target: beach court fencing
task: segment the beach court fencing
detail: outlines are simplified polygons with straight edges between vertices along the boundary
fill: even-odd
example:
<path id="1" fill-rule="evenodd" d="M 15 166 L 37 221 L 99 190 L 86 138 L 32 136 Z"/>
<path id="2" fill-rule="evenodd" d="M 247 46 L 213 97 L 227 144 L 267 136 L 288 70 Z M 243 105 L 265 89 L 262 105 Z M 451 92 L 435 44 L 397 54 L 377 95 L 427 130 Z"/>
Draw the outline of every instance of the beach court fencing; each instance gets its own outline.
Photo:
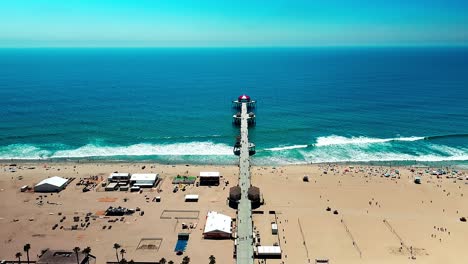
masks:
<path id="1" fill-rule="evenodd" d="M 341 219 L 341 223 L 342 223 L 344 227 L 346 232 L 352 241 L 354 247 L 357 251 L 361 259 L 362 257 L 362 253 L 357 243 L 351 233 L 349 229 L 344 220 L 345 219 Z"/>
<path id="2" fill-rule="evenodd" d="M 401 247 L 405 248 L 410 254 L 412 256 L 413 254 L 412 249 L 413 248 L 406 245 L 403 240 L 400 236 L 396 231 L 386 219 L 383 219 L 383 222 L 390 231 L 391 232 L 396 236 L 400 243 Z"/>
<path id="3" fill-rule="evenodd" d="M 160 219 L 199 219 L 199 215 L 200 211 L 198 210 L 163 210 L 163 211 L 160 216 Z"/>
<path id="4" fill-rule="evenodd" d="M 310 262 L 309 256 L 309 253 L 308 248 L 306 243 L 305 238 L 302 227 L 299 217 L 298 219 L 298 223 L 302 238 L 304 247 L 305 247 L 307 258 Z"/>
<path id="5" fill-rule="evenodd" d="M 137 250 L 154 250 L 159 251 L 159 249 L 162 243 L 163 239 L 164 238 L 142 238 L 139 243 L 137 247 Z"/>

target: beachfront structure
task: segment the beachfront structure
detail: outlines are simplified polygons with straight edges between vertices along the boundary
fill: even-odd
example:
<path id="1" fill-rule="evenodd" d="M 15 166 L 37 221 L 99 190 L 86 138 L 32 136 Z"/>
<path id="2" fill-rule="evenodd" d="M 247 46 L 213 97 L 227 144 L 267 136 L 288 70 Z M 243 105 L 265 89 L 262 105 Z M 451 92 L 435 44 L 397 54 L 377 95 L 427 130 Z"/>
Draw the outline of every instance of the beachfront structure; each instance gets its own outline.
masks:
<path id="1" fill-rule="evenodd" d="M 231 225 L 231 221 L 232 221 L 231 217 L 214 211 L 209 211 L 206 218 L 206 222 L 204 230 L 203 235 L 205 239 L 223 239 L 223 238 L 227 239 L 231 238 L 232 230 Z"/>
<path id="2" fill-rule="evenodd" d="M 238 185 L 230 188 L 229 196 L 229 200 L 237 203 L 241 198 L 241 189 L 239 185 Z"/>
<path id="3" fill-rule="evenodd" d="M 118 189 L 118 183 L 116 182 L 112 182 L 110 183 L 105 187 L 105 191 L 114 191 Z"/>
<path id="4" fill-rule="evenodd" d="M 281 258 L 282 251 L 280 246 L 258 246 L 256 249 L 256 254 L 257 258 Z"/>
<path id="5" fill-rule="evenodd" d="M 129 181 L 130 179 L 130 173 L 111 173 L 109 177 L 108 176 L 108 181 L 111 182 L 124 181 Z"/>
<path id="6" fill-rule="evenodd" d="M 79 251 L 76 253 L 72 250 L 47 250 L 42 254 L 36 262 L 36 264 L 77 264 L 77 258 L 79 262 L 81 264 L 90 263 L 96 263 L 96 257 L 92 255 L 83 253 Z"/>
<path id="7" fill-rule="evenodd" d="M 34 186 L 34 191 L 37 192 L 59 192 L 65 188 L 68 181 L 67 179 L 57 176 L 53 176 L 53 177 L 45 179 L 40 182 Z"/>
<path id="8" fill-rule="evenodd" d="M 132 174 L 130 179 L 130 183 L 135 187 L 145 187 L 150 188 L 154 186 L 159 176 L 158 174 Z"/>
<path id="9" fill-rule="evenodd" d="M 221 175 L 220 172 L 200 172 L 199 177 L 200 185 L 207 186 L 215 185 L 216 186 L 220 184 L 220 179 Z"/>
<path id="10" fill-rule="evenodd" d="M 272 235 L 277 235 L 278 233 L 278 227 L 276 223 L 272 222 L 271 227 Z"/>
<path id="11" fill-rule="evenodd" d="M 260 190 L 259 188 L 254 186 L 250 186 L 248 189 L 248 198 L 251 202 L 251 207 L 254 209 L 259 207 L 263 204 L 263 200 L 261 196 Z"/>
<path id="12" fill-rule="evenodd" d="M 260 190 L 259 188 L 254 186 L 250 186 L 248 189 L 248 198 L 253 202 L 260 202 L 261 199 Z"/>
<path id="13" fill-rule="evenodd" d="M 256 101 L 252 100 L 249 95 L 244 94 L 240 96 L 237 99 L 232 101 L 232 107 L 236 109 L 241 109 L 243 103 L 246 105 L 248 110 L 254 109 L 256 106 Z"/>
<path id="14" fill-rule="evenodd" d="M 243 95 L 238 98 L 238 100 L 233 102 L 233 106 L 237 109 L 240 109 L 241 114 L 240 135 L 234 147 L 234 154 L 239 156 L 239 186 L 241 190 L 241 196 L 236 206 L 237 210 L 237 237 L 240 238 L 236 240 L 234 252 L 237 264 L 253 264 L 254 262 L 253 258 L 254 254 L 253 240 L 252 203 L 248 198 L 248 190 L 247 188 L 251 186 L 250 177 L 250 156 L 253 154 L 251 150 L 252 145 L 249 143 L 248 132 L 248 114 L 249 108 L 252 109 L 255 107 L 255 102 L 251 100 L 249 96 Z"/>
<path id="15" fill-rule="evenodd" d="M 185 202 L 197 202 L 199 199 L 199 195 L 192 194 L 188 194 L 186 195 L 185 196 Z"/>
<path id="16" fill-rule="evenodd" d="M 228 200 L 228 203 L 230 207 L 236 209 L 238 208 L 238 204 L 241 198 L 241 190 L 240 186 L 237 185 L 230 188 Z"/>

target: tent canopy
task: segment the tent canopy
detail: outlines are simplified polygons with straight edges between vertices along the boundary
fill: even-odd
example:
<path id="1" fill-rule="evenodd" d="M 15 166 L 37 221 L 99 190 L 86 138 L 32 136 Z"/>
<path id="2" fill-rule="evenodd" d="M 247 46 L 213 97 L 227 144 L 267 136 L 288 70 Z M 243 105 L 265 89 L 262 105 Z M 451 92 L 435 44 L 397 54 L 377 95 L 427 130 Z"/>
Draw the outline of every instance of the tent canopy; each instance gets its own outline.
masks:
<path id="1" fill-rule="evenodd" d="M 204 234 L 212 232 L 221 232 L 231 234 L 231 221 L 232 221 L 230 216 L 224 215 L 213 211 L 209 211 L 208 213 L 204 230 Z"/>
<path id="2" fill-rule="evenodd" d="M 58 187 L 62 187 L 68 180 L 64 178 L 58 176 L 54 176 L 50 178 L 48 178 L 43 180 L 37 184 L 36 183 L 36 187 L 39 186 L 47 184 Z"/>

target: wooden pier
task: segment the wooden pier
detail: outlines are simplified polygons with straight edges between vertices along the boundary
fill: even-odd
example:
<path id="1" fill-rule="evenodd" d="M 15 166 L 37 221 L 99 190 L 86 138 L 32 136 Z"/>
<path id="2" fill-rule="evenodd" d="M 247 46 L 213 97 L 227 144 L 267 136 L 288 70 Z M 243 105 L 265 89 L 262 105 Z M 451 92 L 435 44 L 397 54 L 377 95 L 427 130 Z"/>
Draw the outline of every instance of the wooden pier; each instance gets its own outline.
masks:
<path id="1" fill-rule="evenodd" d="M 247 115 L 247 122 L 248 126 L 254 126 L 256 123 L 256 117 L 254 113 L 253 112 L 249 112 Z M 233 116 L 233 124 L 234 124 L 240 127 L 242 118 L 241 112 L 239 112 L 234 115 Z"/>
<path id="2" fill-rule="evenodd" d="M 239 150 L 239 166 L 240 170 L 239 175 L 239 185 L 241 189 L 241 198 L 238 204 L 237 219 L 237 241 L 236 250 L 237 264 L 254 264 L 253 230 L 252 215 L 252 207 L 251 202 L 248 197 L 248 189 L 251 187 L 250 162 L 251 149 L 252 145 L 249 141 L 248 136 L 248 122 L 249 118 L 248 109 L 248 102 L 241 102 L 240 133 L 240 140 L 236 144 Z M 234 151 L 236 153 L 236 145 Z"/>

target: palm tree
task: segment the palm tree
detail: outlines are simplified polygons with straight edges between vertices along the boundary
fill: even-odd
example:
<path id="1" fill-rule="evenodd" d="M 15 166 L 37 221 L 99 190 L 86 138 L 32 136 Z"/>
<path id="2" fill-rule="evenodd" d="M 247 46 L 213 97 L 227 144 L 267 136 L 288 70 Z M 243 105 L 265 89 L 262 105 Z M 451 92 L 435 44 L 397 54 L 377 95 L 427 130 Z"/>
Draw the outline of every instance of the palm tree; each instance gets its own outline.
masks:
<path id="1" fill-rule="evenodd" d="M 117 262 L 119 262 L 118 251 L 119 247 L 120 248 L 122 247 L 117 243 L 115 243 L 113 247 L 115 249 L 116 253 Z"/>
<path id="2" fill-rule="evenodd" d="M 128 263 L 126 259 L 124 258 L 123 257 L 120 261 L 120 264 L 127 264 Z"/>
<path id="3" fill-rule="evenodd" d="M 80 248 L 79 247 L 75 247 L 73 250 L 76 256 L 77 262 L 77 264 L 80 264 L 79 257 Z"/>
<path id="4" fill-rule="evenodd" d="M 17 259 L 18 257 L 18 264 L 22 263 L 21 262 L 21 258 L 22 254 L 21 252 L 17 252 L 15 256 Z"/>
<path id="5" fill-rule="evenodd" d="M 121 257 L 123 259 L 124 259 L 124 255 L 126 252 L 126 250 L 122 248 L 120 251 Z"/>
<path id="6" fill-rule="evenodd" d="M 23 248 L 23 249 L 26 253 L 27 259 L 27 263 L 29 264 L 30 261 L 29 256 L 29 251 L 31 247 L 31 245 L 29 244 L 25 244 Z"/>
<path id="7" fill-rule="evenodd" d="M 185 256 L 182 261 L 182 264 L 189 264 L 190 262 L 190 258 L 187 256 Z"/>
<path id="8" fill-rule="evenodd" d="M 215 264 L 216 262 L 216 258 L 212 255 L 210 255 L 209 260 L 210 260 L 209 264 Z"/>
<path id="9" fill-rule="evenodd" d="M 84 249 L 83 249 L 82 253 L 86 254 L 87 262 L 89 264 L 89 257 L 91 250 L 91 249 L 89 246 L 87 247 Z"/>
<path id="10" fill-rule="evenodd" d="M 165 258 L 164 257 L 159 260 L 159 264 L 166 264 L 167 262 Z"/>

